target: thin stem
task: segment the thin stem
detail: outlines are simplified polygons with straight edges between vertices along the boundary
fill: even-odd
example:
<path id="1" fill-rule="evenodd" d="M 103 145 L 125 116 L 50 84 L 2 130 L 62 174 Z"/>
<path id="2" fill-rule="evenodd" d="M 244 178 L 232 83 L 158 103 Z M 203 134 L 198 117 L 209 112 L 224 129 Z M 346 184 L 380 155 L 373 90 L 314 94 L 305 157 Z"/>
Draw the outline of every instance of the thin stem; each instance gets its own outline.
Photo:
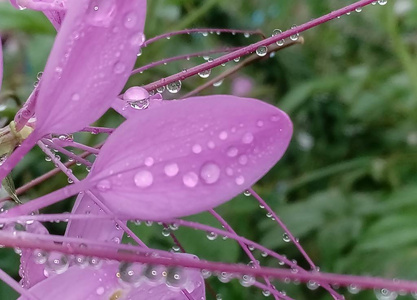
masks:
<path id="1" fill-rule="evenodd" d="M 180 98 L 187 98 L 195 95 L 208 88 L 214 86 L 212 85 L 228 77 L 254 62 L 263 59 L 268 58 L 270 54 L 297 44 L 302 44 L 305 42 L 302 36 L 296 41 L 292 41 L 282 46 L 274 45 L 268 48 L 267 56 L 261 57 L 255 53 L 251 55 L 240 63 L 233 67 L 227 70 L 221 74 L 215 77 L 209 81 L 193 90 Z"/>
<path id="2" fill-rule="evenodd" d="M 56 251 L 67 254 L 76 254 L 103 258 L 120 261 L 135 262 L 157 265 L 172 266 L 179 266 L 197 269 L 205 269 L 211 271 L 218 271 L 236 274 L 247 274 L 253 276 L 266 276 L 283 280 L 298 280 L 302 282 L 314 281 L 319 282 L 326 282 L 343 286 L 355 285 L 363 289 L 383 288 L 395 291 L 413 292 L 417 290 L 417 282 L 360 276 L 334 274 L 332 273 L 310 272 L 299 272 L 295 273 L 290 270 L 265 267 L 256 269 L 242 265 L 222 263 L 209 261 L 202 261 L 177 257 L 168 258 L 149 255 L 139 255 L 123 252 L 117 252 L 105 250 L 101 248 L 95 249 L 80 247 L 76 248 L 68 247 L 62 245 L 42 242 L 36 238 L 15 238 L 21 234 L 13 235 L 8 235 L 4 232 L 0 232 L 0 244 L 10 247 L 15 247 L 33 249 L 43 249 L 47 251 Z"/>
<path id="3" fill-rule="evenodd" d="M 159 40 L 169 38 L 173 36 L 186 34 L 197 33 L 227 33 L 234 34 L 238 33 L 240 34 L 259 35 L 262 37 L 264 37 L 263 33 L 259 30 L 246 30 L 230 29 L 198 28 L 194 28 L 192 29 L 188 29 L 170 32 L 159 35 L 149 39 L 143 44 L 143 47 L 146 47 L 151 44 Z"/>
<path id="4" fill-rule="evenodd" d="M 92 163 L 91 162 L 84 159 L 71 152 L 47 139 L 42 139 L 42 143 L 48 146 L 57 150 L 63 154 L 76 161 L 85 165 L 86 166 L 91 167 L 92 165 Z M 55 158 L 56 157 L 54 153 L 51 152 L 52 156 L 51 159 Z"/>
<path id="5" fill-rule="evenodd" d="M 114 128 L 100 127 L 88 126 L 79 131 L 82 132 L 89 132 L 95 134 L 103 133 L 107 134 L 111 134 L 115 130 Z"/>
<path id="6" fill-rule="evenodd" d="M 209 55 L 211 54 L 226 53 L 232 52 L 242 48 L 243 47 L 234 47 L 232 48 L 225 48 L 206 51 L 191 53 L 189 54 L 172 57 L 157 61 L 153 62 L 149 64 L 133 70 L 131 73 L 131 75 L 137 74 L 145 71 L 151 68 L 167 63 L 180 60 L 184 60 L 188 59 L 192 57 L 197 57 Z"/>
<path id="7" fill-rule="evenodd" d="M 151 91 L 168 84 L 179 80 L 182 78 L 187 78 L 195 75 L 205 70 L 211 69 L 239 57 L 255 52 L 259 47 L 273 44 L 281 40 L 300 33 L 336 18 L 354 10 L 370 4 L 376 0 L 361 0 L 352 4 L 315 19 L 304 24 L 293 28 L 282 33 L 263 40 L 252 44 L 239 50 L 233 52 L 225 55 L 214 60 L 192 68 L 188 69 L 187 74 L 178 73 L 159 80 L 155 82 L 143 86 L 146 90 Z"/>

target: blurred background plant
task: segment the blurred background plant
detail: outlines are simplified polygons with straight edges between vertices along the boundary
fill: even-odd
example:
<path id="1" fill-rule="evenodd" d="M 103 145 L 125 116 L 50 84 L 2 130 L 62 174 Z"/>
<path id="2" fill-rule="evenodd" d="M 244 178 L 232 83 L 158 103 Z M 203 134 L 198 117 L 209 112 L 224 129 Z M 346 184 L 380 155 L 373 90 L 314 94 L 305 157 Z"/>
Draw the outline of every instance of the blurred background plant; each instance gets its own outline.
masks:
<path id="1" fill-rule="evenodd" d="M 289 114 L 294 123 L 294 138 L 284 158 L 255 188 L 281 217 L 322 271 L 417 280 L 417 58 L 417 3 L 413 0 L 396 0 L 384 5 L 371 6 L 304 33 L 305 45 L 296 45 L 244 68 L 201 94 L 234 93 L 265 100 L 278 106 Z M 269 37 L 276 28 L 285 29 L 304 22 L 355 1 L 326 0 L 232 1 L 208 0 L 150 0 L 145 34 L 149 38 L 169 31 L 187 28 L 230 28 L 261 31 Z M 40 12 L 14 10 L 8 2 L 0 2 L 0 31 L 3 43 L 5 71 L 0 98 L 0 125 L 8 124 L 27 97 L 45 63 L 56 33 Z M 237 232 L 297 261 L 304 267 L 308 267 L 294 246 L 283 238 L 283 233 L 251 196 L 242 195 L 217 209 Z M 211 31 L 162 40 L 144 49 L 137 66 L 168 57 L 212 49 L 241 46 L 260 39 L 257 35 L 222 33 Z M 201 258 L 227 262 L 249 262 L 236 243 L 220 238 L 205 237 L 205 233 L 179 228 L 177 235 L 187 251 L 196 254 Z M 205 61 L 208 55 L 163 65 L 131 77 L 128 86 L 145 84 Z M 32 151 L 13 172 L 17 187 L 53 168 L 53 164 L 45 162 L 41 151 Z M 213 277 L 208 280 L 221 299 L 265 299 L 260 290 L 253 288 L 244 288 L 235 280 L 225 284 Z M 277 283 L 277 287 L 296 299 L 330 299 L 329 295 L 312 284 Z M 139 236 L 150 246 L 165 249 L 172 247 L 172 242 L 161 234 L 162 226 L 134 226 Z M 60 174 L 24 194 L 23 198 L 31 199 L 68 184 L 65 176 Z M 0 267 L 18 279 L 18 256 L 10 249 L 0 249 Z M 380 291 L 359 291 L 354 287 L 339 290 L 349 299 L 395 299 L 395 295 L 382 295 Z M 208 79 L 196 77 L 183 81 L 182 95 L 238 63 L 231 62 L 212 71 Z M 115 126 L 123 120 L 110 111 L 97 123 L 104 126 Z M 0 299 L 15 299 L 16 295 L 6 285 L 0 284 Z M 219 227 L 209 214 L 203 214 L 188 218 Z M 277 267 L 276 262 L 255 251 L 254 255 L 264 264 Z M 70 205 L 66 203 L 52 206 L 48 211 L 69 211 Z M 48 227 L 52 233 L 62 233 L 66 224 L 53 224 Z M 96 135 L 80 135 L 87 143 L 99 141 L 101 137 Z M 86 172 L 82 167 L 74 167 L 74 172 L 81 175 Z M 398 296 L 403 299 L 412 299 L 412 295 Z"/>

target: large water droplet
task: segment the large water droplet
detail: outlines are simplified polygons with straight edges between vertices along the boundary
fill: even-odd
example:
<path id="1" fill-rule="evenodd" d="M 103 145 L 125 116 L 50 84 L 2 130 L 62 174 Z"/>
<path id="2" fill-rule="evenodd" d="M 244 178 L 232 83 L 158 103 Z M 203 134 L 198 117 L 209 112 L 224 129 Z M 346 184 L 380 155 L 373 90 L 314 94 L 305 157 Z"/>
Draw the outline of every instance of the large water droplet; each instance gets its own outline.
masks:
<path id="1" fill-rule="evenodd" d="M 177 175 L 179 171 L 179 168 L 177 164 L 176 163 L 172 163 L 170 164 L 169 164 L 164 167 L 164 171 L 167 176 L 172 177 Z"/>
<path id="2" fill-rule="evenodd" d="M 299 36 L 299 33 L 298 32 L 296 33 L 295 34 L 290 36 L 290 38 L 293 42 L 294 41 L 298 40 Z M 294 25 L 290 28 L 293 29 L 294 29 L 298 26 Z"/>
<path id="3" fill-rule="evenodd" d="M 143 273 L 144 275 L 149 281 L 154 282 L 158 282 L 162 280 L 163 278 L 163 267 L 154 266 L 152 265 L 148 265 L 144 271 Z"/>
<path id="4" fill-rule="evenodd" d="M 197 144 L 195 144 L 194 146 L 193 144 L 192 151 L 193 153 L 197 154 L 201 153 L 202 149 L 201 145 Z"/>
<path id="5" fill-rule="evenodd" d="M 48 276 L 55 274 L 61 274 L 65 272 L 68 269 L 69 265 L 69 261 L 67 256 L 61 253 L 57 252 L 52 252 L 50 253 L 49 253 L 48 257 L 45 263 L 45 271 Z"/>
<path id="6" fill-rule="evenodd" d="M 183 181 L 184 185 L 191 188 L 196 186 L 198 182 L 198 175 L 196 173 L 192 172 L 187 172 L 183 177 Z"/>
<path id="7" fill-rule="evenodd" d="M 210 162 L 209 163 L 205 163 L 202 167 L 200 171 L 200 176 L 203 180 L 205 183 L 210 184 L 217 182 L 220 176 L 220 169 L 218 165 L 214 163 Z"/>
<path id="8" fill-rule="evenodd" d="M 248 161 L 248 157 L 245 155 L 241 155 L 240 157 L 239 155 L 238 162 L 242 165 L 246 165 Z"/>
<path id="9" fill-rule="evenodd" d="M 226 140 L 228 136 L 228 133 L 226 131 L 222 131 L 221 133 L 220 131 L 219 138 L 221 140 Z"/>
<path id="10" fill-rule="evenodd" d="M 153 165 L 154 163 L 154 159 L 151 157 L 147 157 L 144 162 L 145 165 L 149 167 Z"/>
<path id="11" fill-rule="evenodd" d="M 378 4 L 381 5 L 386 5 L 388 1 L 389 0 L 378 0 Z"/>
<path id="12" fill-rule="evenodd" d="M 122 281 L 126 283 L 135 285 L 141 281 L 142 277 L 143 265 L 138 263 L 125 262 L 121 262 L 119 266 L 119 270 L 120 278 Z"/>
<path id="13" fill-rule="evenodd" d="M 123 100 L 125 100 L 132 108 L 140 110 L 142 109 L 146 109 L 149 105 L 150 101 L 149 100 L 149 96 L 150 98 L 148 91 L 140 87 L 136 86 L 128 89 L 123 95 Z"/>
<path id="14" fill-rule="evenodd" d="M 210 76 L 211 72 L 211 71 L 209 68 L 208 70 L 204 70 L 198 73 L 198 75 L 202 78 L 208 78 Z"/>
<path id="15" fill-rule="evenodd" d="M 174 288 L 180 288 L 184 287 L 187 282 L 188 276 L 187 278 L 187 273 L 183 271 L 183 269 L 176 267 L 170 267 L 167 269 L 166 282 L 167 286 Z"/>
<path id="16" fill-rule="evenodd" d="M 106 27 L 110 26 L 116 14 L 116 8 L 117 10 L 116 1 L 118 0 L 94 0 L 90 2 L 87 11 L 87 22 L 91 25 L 95 26 Z"/>
<path id="17" fill-rule="evenodd" d="M 170 83 L 166 86 L 168 91 L 171 93 L 178 93 L 180 90 L 181 89 L 181 85 L 182 85 L 180 80 Z"/>
<path id="18" fill-rule="evenodd" d="M 290 242 L 291 240 L 288 234 L 286 233 L 284 233 L 283 236 L 283 241 L 286 242 Z"/>
<path id="19" fill-rule="evenodd" d="M 143 171 L 140 171 L 135 175 L 134 180 L 136 186 L 141 188 L 145 188 L 151 186 L 153 182 L 153 176 L 151 172 L 146 170 L 141 170 Z"/>
<path id="20" fill-rule="evenodd" d="M 265 56 L 266 55 L 268 51 L 266 46 L 261 46 L 256 49 L 256 54 L 261 57 Z"/>
<path id="21" fill-rule="evenodd" d="M 130 39 L 130 44 L 133 46 L 141 47 L 144 44 L 145 40 L 145 36 L 142 32 L 138 32 L 134 34 L 133 34 Z M 140 56 L 139 54 L 138 56 Z"/>

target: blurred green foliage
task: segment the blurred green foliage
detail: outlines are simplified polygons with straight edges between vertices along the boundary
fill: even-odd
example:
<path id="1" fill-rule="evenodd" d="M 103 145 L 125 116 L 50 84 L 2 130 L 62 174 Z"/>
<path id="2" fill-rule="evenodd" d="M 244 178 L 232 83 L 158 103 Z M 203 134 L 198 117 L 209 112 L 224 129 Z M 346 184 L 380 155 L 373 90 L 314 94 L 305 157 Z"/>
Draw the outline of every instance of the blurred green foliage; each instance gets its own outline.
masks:
<path id="1" fill-rule="evenodd" d="M 260 61 L 225 79 L 221 87 L 214 87 L 202 93 L 230 93 L 233 79 L 242 75 L 250 77 L 255 84 L 250 96 L 274 103 L 289 114 L 294 123 L 294 137 L 286 155 L 255 188 L 273 208 L 297 237 L 322 271 L 349 274 L 363 274 L 393 278 L 417 279 L 417 58 L 417 3 L 412 0 L 391 1 L 385 6 L 371 6 L 304 33 L 305 43 L 281 51 L 274 57 Z M 149 0 L 146 28 L 146 37 L 184 28 L 214 28 L 261 29 L 268 37 L 275 28 L 287 29 L 294 24 L 300 24 L 354 1 L 318 0 L 236 1 L 204 0 Z M 8 3 L 0 3 L 0 28 L 4 44 L 5 71 L 0 106 L 0 122 L 8 122 L 31 91 L 37 72 L 42 71 L 55 35 L 54 30 L 40 13 L 14 10 Z M 283 231 L 265 215 L 252 197 L 240 196 L 217 209 L 239 234 L 256 241 L 308 267 L 295 247 L 282 239 Z M 137 66 L 167 57 L 228 46 L 241 46 L 259 39 L 236 34 L 207 35 L 196 34 L 163 40 L 145 49 L 138 60 Z M 229 240 L 207 241 L 205 233 L 180 228 L 178 235 L 185 248 L 204 259 L 232 262 L 249 262 L 237 245 Z M 51 164 L 42 163 L 43 154 L 33 151 L 14 172 L 17 187 L 52 168 Z M 204 61 L 198 58 L 162 66 L 132 77 L 127 85 L 148 83 Z M 241 287 L 236 280 L 222 285 L 213 277 L 209 284 L 226 299 L 265 299 L 259 290 Z M 331 299 L 322 289 L 311 291 L 304 285 L 276 283 L 294 299 Z M 167 249 L 173 244 L 161 235 L 161 227 L 131 226 L 151 246 Z M 53 178 L 26 194 L 30 199 L 67 184 L 63 175 Z M 17 278 L 18 262 L 14 254 L 2 249 L 0 266 Z M 203 78 L 192 78 L 183 82 L 183 91 L 187 92 L 205 82 Z M 340 289 L 348 299 L 375 299 L 373 291 L 351 295 L 344 289 Z M 98 122 L 102 125 L 117 125 L 121 120 L 110 113 Z M 8 288 L 1 285 L 0 298 L 8 300 L 16 297 Z M 218 226 L 210 216 L 203 214 L 191 219 Z M 277 262 L 261 256 L 255 251 L 254 255 L 264 264 L 277 267 Z M 55 224 L 49 229 L 53 232 L 63 232 L 63 224 Z M 97 141 L 97 136 L 79 136 L 86 143 Z M 52 210 L 69 210 L 69 204 L 56 205 Z M 212 74 L 218 74 L 236 63 L 231 62 L 227 67 L 213 70 Z M 86 172 L 79 167 L 78 174 Z"/>

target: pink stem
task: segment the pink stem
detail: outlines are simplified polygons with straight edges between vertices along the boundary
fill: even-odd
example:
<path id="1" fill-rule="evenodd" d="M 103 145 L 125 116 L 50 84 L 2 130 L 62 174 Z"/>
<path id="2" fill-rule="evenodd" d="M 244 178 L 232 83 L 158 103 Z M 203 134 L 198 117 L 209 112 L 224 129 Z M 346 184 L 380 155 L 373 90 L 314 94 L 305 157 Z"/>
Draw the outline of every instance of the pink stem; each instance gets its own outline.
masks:
<path id="1" fill-rule="evenodd" d="M 42 143 L 51 147 L 57 150 L 63 154 L 73 159 L 78 162 L 79 162 L 85 165 L 86 166 L 91 167 L 92 165 L 93 164 L 89 161 L 85 159 L 81 158 L 75 154 L 56 144 L 47 139 L 42 139 Z M 55 153 L 54 155 L 51 151 L 52 158 L 50 155 L 51 159 L 52 159 L 56 158 Z M 67 170 L 67 171 L 69 170 L 65 167 Z"/>
<path id="2" fill-rule="evenodd" d="M 104 133 L 109 134 L 110 134 L 115 130 L 114 128 L 98 127 L 97 127 L 88 126 L 79 131 L 84 132 L 90 132 L 94 134 Z"/>
<path id="3" fill-rule="evenodd" d="M 193 57 L 197 57 L 211 54 L 224 53 L 232 52 L 242 48 L 243 47 L 235 47 L 233 48 L 226 48 L 214 50 L 198 52 L 185 55 L 183 55 L 172 57 L 165 59 L 159 61 L 153 62 L 149 64 L 133 70 L 131 73 L 131 75 L 137 74 L 149 69 L 169 62 L 187 59 Z"/>
<path id="4" fill-rule="evenodd" d="M 318 282 L 326 282 L 343 286 L 355 285 L 363 289 L 384 288 L 394 291 L 414 292 L 417 291 L 417 282 L 360 276 L 334 274 L 330 273 L 310 272 L 301 272 L 293 273 L 292 270 L 263 267 L 256 269 L 242 265 L 221 263 L 208 261 L 201 261 L 177 257 L 169 258 L 144 255 L 139 255 L 123 252 L 117 252 L 100 249 L 95 249 L 79 247 L 75 249 L 57 244 L 52 244 L 41 242 L 37 239 L 21 238 L 15 238 L 18 236 L 6 235 L 0 231 L 0 244 L 10 247 L 15 247 L 33 249 L 43 249 L 47 251 L 56 251 L 68 254 L 77 254 L 102 258 L 120 261 L 135 262 L 157 265 L 172 266 L 179 266 L 197 269 L 204 269 L 212 271 L 218 271 L 236 274 L 246 274 L 254 276 L 266 276 L 283 280 L 285 279 L 294 280 L 305 282 L 312 280 Z"/>
<path id="5" fill-rule="evenodd" d="M 207 33 L 211 32 L 216 33 L 229 33 L 234 34 L 238 33 L 243 34 L 251 34 L 249 35 L 255 34 L 263 36 L 263 35 L 260 31 L 246 30 L 221 29 L 205 28 L 196 28 L 192 29 L 188 29 L 172 32 L 166 33 L 149 39 L 143 44 L 143 48 L 157 41 L 165 38 L 169 38 L 173 36 L 178 35 L 194 33 L 201 33 L 205 32 Z"/>
<path id="6" fill-rule="evenodd" d="M 300 244 L 297 240 L 278 216 L 258 194 L 251 188 L 249 189 L 248 189 L 251 193 L 257 200 L 267 211 L 269 213 L 270 213 L 275 220 L 288 236 L 303 256 L 307 261 L 313 271 L 316 267 L 314 263 Z"/>
<path id="7" fill-rule="evenodd" d="M 72 142 L 69 141 L 65 143 L 68 145 L 66 146 L 76 148 L 81 150 L 86 151 L 93 154 L 99 154 L 100 150 L 93 147 L 87 146 L 83 144 L 75 142 L 72 141 Z"/>
<path id="8" fill-rule="evenodd" d="M 182 74 L 182 72 L 163 78 L 155 82 L 143 86 L 146 90 L 151 91 L 168 84 L 179 80 L 182 78 L 187 78 L 195 75 L 205 70 L 211 69 L 236 58 L 255 52 L 258 47 L 270 45 L 293 35 L 298 34 L 312 28 L 336 18 L 354 10 L 370 4 L 376 0 L 361 0 L 335 11 L 301 25 L 293 28 L 282 33 L 260 41 L 221 57 L 217 58 L 211 62 L 207 62 L 198 66 L 188 69 L 186 74 Z"/>

